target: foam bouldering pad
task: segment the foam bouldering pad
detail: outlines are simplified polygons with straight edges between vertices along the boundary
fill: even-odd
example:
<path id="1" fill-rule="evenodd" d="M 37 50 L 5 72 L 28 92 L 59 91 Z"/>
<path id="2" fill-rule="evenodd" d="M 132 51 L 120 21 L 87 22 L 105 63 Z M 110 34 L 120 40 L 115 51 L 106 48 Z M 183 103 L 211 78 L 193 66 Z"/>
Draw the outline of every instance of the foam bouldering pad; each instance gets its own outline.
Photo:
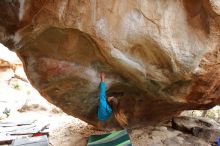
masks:
<path id="1" fill-rule="evenodd" d="M 48 140 L 47 136 L 43 135 L 45 136 L 39 136 L 35 137 L 25 138 L 16 139 L 12 142 L 11 146 L 49 146 Z"/>
<path id="2" fill-rule="evenodd" d="M 87 146 L 132 146 L 129 136 L 126 130 L 122 130 L 120 131 L 115 131 L 111 133 L 107 134 L 99 135 L 93 135 L 89 137 L 91 138 L 89 138 Z"/>

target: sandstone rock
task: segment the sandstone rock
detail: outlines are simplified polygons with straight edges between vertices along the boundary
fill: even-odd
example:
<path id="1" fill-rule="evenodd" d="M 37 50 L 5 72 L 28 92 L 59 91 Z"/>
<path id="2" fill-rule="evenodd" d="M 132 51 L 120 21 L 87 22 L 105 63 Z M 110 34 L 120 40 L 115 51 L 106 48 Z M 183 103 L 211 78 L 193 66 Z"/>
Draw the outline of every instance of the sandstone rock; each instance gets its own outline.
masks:
<path id="1" fill-rule="evenodd" d="M 131 130 L 129 133 L 132 143 L 132 145 L 137 146 L 211 146 L 211 143 L 208 142 L 207 139 L 203 139 L 198 137 L 196 137 L 190 134 L 179 131 L 170 127 L 165 128 L 164 126 L 160 126 L 158 125 L 154 127 L 148 127 L 139 129 Z"/>
<path id="2" fill-rule="evenodd" d="M 218 105 L 208 110 L 189 110 L 181 112 L 180 116 L 184 116 L 197 117 L 203 117 L 212 119 L 218 122 L 219 124 L 220 122 L 220 106 Z"/>
<path id="3" fill-rule="evenodd" d="M 204 139 L 206 139 L 206 141 L 213 143 L 217 142 L 218 137 L 219 139 L 220 134 L 220 130 L 218 129 L 219 130 L 215 129 L 211 129 L 198 127 L 194 127 L 193 129 L 192 127 L 192 134 L 197 137 Z"/>
<path id="4" fill-rule="evenodd" d="M 174 117 L 172 121 L 172 126 L 174 129 L 178 129 L 178 130 L 190 133 L 195 136 L 203 139 L 207 141 L 208 142 L 215 143 L 217 139 L 220 135 L 220 124 L 219 124 L 213 120 L 202 118 L 184 117 Z"/>
<path id="5" fill-rule="evenodd" d="M 172 119 L 172 126 L 180 130 L 185 131 L 191 131 L 193 127 L 211 128 L 213 129 L 220 128 L 220 124 L 219 124 L 213 120 L 209 119 L 209 120 L 204 118 L 200 118 L 188 117 L 183 116 L 181 117 L 176 117 Z"/>
<path id="6" fill-rule="evenodd" d="M 106 72 L 108 92 L 124 92 L 123 96 L 118 97 L 120 101 L 120 107 L 128 118 L 129 127 L 133 127 L 156 123 L 168 119 L 184 110 L 195 109 L 206 109 L 220 103 L 220 53 L 219 44 L 220 22 L 219 15 L 220 7 L 217 0 L 206 0 L 202 1 L 190 0 L 175 1 L 171 0 L 163 1 L 151 1 L 129 0 L 125 2 L 104 0 L 85 0 L 79 1 L 71 0 L 55 1 L 37 0 L 32 1 L 0 0 L 0 42 L 18 54 L 24 65 L 26 74 L 34 87 L 49 101 L 61 108 L 67 113 L 83 120 L 91 124 L 96 125 L 98 121 L 96 114 L 98 99 L 99 71 Z M 111 127 L 119 126 L 113 117 L 109 121 Z"/>

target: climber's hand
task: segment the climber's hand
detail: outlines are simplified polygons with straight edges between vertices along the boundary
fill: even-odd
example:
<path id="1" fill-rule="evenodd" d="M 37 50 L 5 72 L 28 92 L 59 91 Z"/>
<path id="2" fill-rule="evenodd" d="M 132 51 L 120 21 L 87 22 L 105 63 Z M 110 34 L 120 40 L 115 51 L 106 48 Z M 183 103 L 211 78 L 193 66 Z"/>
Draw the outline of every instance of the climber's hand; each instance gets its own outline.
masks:
<path id="1" fill-rule="evenodd" d="M 105 75 L 102 71 L 100 74 L 100 78 L 103 83 L 105 79 Z"/>

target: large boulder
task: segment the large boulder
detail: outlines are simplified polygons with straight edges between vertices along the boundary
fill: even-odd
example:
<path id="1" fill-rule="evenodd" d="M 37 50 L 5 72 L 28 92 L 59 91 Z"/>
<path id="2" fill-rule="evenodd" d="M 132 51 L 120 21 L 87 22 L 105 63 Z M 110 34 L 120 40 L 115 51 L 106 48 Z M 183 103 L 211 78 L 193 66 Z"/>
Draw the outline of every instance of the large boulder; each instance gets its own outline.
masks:
<path id="1" fill-rule="evenodd" d="M 203 139 L 206 141 L 214 144 L 216 142 L 220 135 L 220 124 L 214 121 L 214 120 L 202 118 L 201 117 L 199 118 L 187 117 L 183 116 L 181 117 L 176 117 L 172 119 L 172 127 L 175 129 L 192 134 L 192 135 Z"/>
<path id="2" fill-rule="evenodd" d="M 128 127 L 137 127 L 157 123 L 170 118 L 181 111 L 191 109 L 206 109 L 220 103 L 220 48 L 219 44 L 220 22 L 220 5 L 218 0 L 186 0 L 178 1 L 168 0 L 164 1 L 140 0 L 115 1 L 105 0 L 61 0 L 48 1 L 44 0 L 21 1 L 17 0 L 0 0 L 0 42 L 18 54 L 24 65 L 27 76 L 34 87 L 49 101 L 61 108 L 67 113 L 94 125 L 98 123 L 97 115 L 99 75 L 101 71 L 106 73 L 107 92 L 120 92 L 122 96 L 117 97 L 120 102 L 120 108 L 128 118 Z M 113 127 L 120 127 L 112 116 L 107 125 Z"/>

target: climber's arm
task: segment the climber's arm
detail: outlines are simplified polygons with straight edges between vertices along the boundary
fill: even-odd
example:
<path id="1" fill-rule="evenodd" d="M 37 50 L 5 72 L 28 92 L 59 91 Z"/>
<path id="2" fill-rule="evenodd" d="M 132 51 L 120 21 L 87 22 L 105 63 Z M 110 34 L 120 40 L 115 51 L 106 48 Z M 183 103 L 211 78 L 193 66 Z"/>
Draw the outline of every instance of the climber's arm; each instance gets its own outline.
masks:
<path id="1" fill-rule="evenodd" d="M 102 72 L 101 71 L 100 76 L 101 82 L 104 82 L 105 78 L 105 74 Z"/>
<path id="2" fill-rule="evenodd" d="M 104 82 L 101 82 L 100 85 L 100 89 L 99 94 L 100 100 L 102 100 L 106 98 L 105 89 L 106 91 L 106 86 Z"/>
<path id="3" fill-rule="evenodd" d="M 104 81 L 105 77 L 105 74 L 104 73 L 100 73 L 101 82 L 99 87 L 100 89 L 99 94 L 100 100 L 104 100 L 103 99 L 105 100 L 106 96 L 105 92 L 106 90 L 106 86 Z"/>

